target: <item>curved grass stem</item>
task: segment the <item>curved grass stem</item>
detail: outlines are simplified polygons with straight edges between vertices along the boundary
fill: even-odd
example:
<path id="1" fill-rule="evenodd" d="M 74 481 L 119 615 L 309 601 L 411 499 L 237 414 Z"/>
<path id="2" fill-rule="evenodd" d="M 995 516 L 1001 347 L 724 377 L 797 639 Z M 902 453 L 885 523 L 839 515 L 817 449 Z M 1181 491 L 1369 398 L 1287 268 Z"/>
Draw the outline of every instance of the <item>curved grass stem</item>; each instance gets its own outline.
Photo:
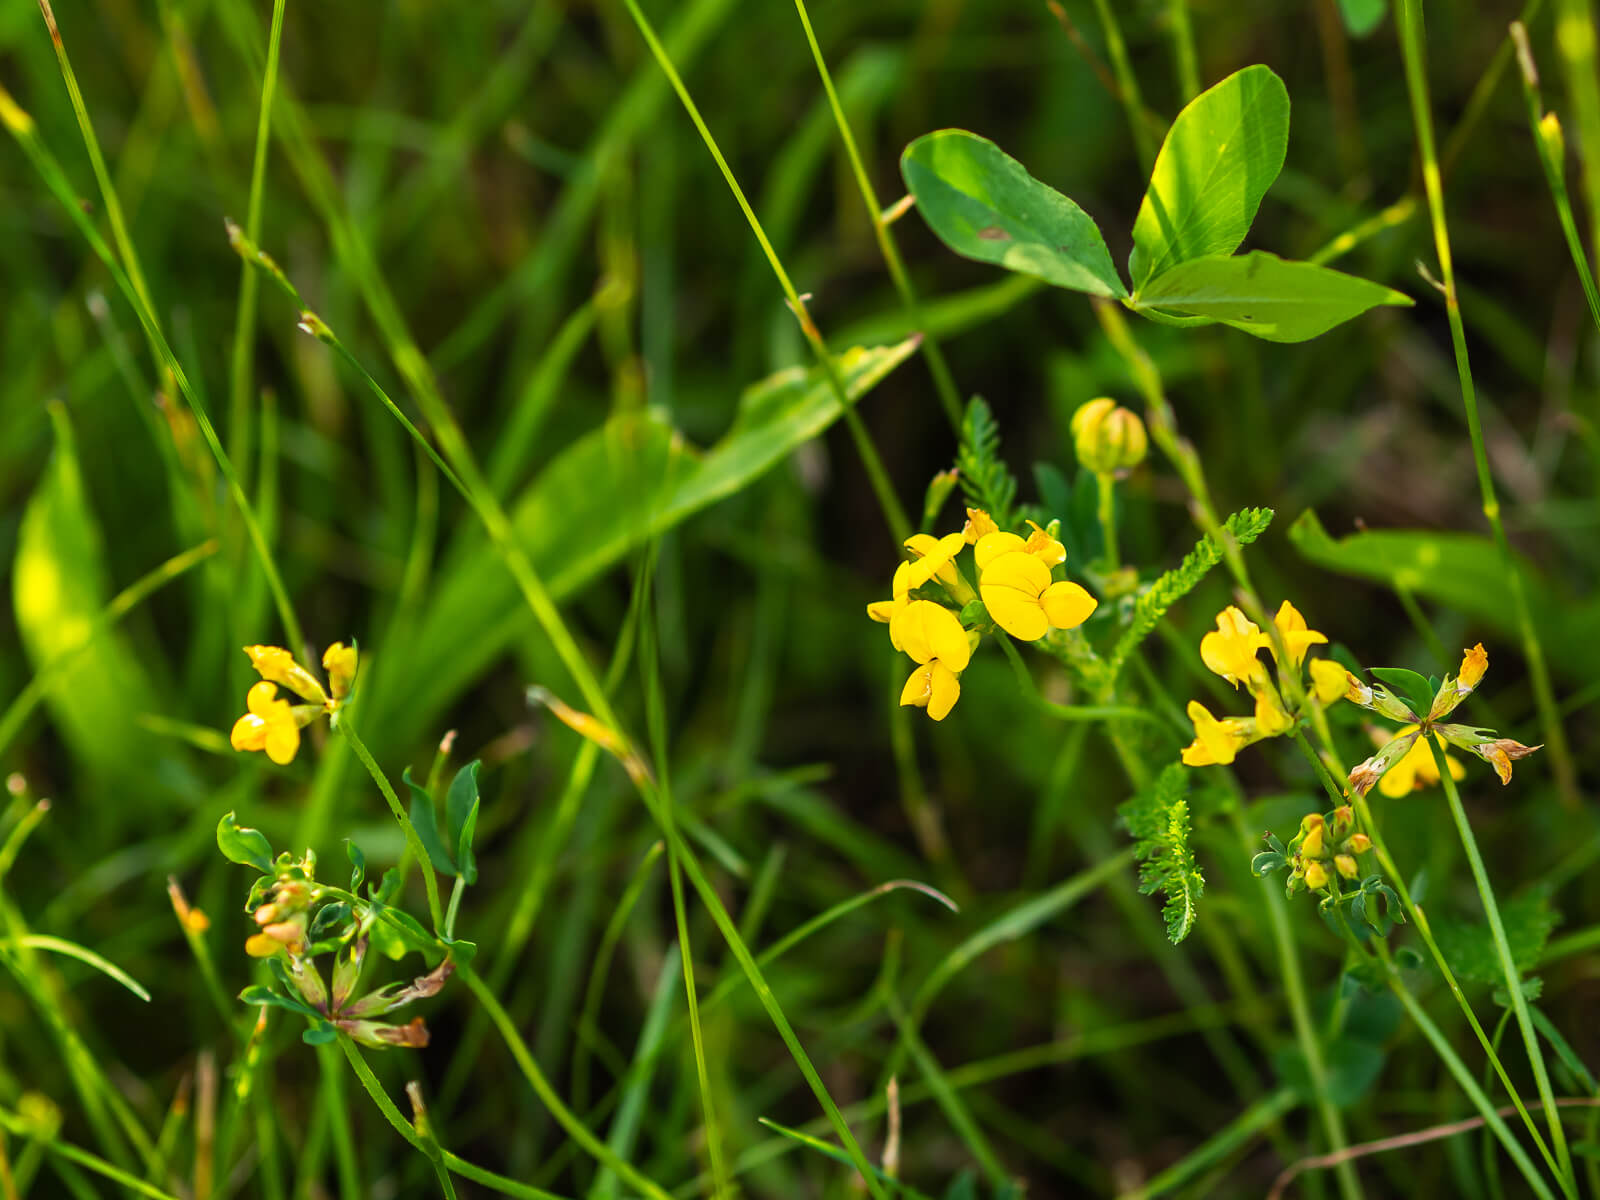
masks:
<path id="1" fill-rule="evenodd" d="M 404 833 L 407 847 L 418 866 L 424 881 L 430 915 L 436 933 L 445 930 L 446 926 L 437 883 L 432 863 L 415 829 L 388 780 L 366 747 L 347 720 L 339 720 L 335 724 L 378 786 Z"/>

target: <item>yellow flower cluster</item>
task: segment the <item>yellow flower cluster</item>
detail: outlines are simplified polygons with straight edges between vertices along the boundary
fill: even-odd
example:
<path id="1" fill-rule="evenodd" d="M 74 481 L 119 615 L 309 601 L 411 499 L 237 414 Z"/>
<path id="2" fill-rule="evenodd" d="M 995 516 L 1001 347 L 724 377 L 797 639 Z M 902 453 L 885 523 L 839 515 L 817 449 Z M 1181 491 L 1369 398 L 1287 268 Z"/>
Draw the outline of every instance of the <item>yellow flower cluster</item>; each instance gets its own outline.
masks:
<path id="1" fill-rule="evenodd" d="M 1232 763 L 1239 751 L 1257 741 L 1291 732 L 1299 714 L 1291 714 L 1258 652 L 1265 647 L 1277 663 L 1280 683 L 1293 679 L 1298 685 L 1303 668 L 1309 671 L 1308 701 L 1326 707 L 1346 695 L 1347 671 L 1337 663 L 1319 658 L 1305 665 L 1310 646 L 1327 643 L 1326 635 L 1308 628 L 1305 618 L 1290 602 L 1284 600 L 1274 619 L 1278 642 L 1232 605 L 1216 616 L 1216 630 L 1205 634 L 1199 649 L 1205 666 L 1237 688 L 1242 683 L 1256 701 L 1253 717 L 1216 719 L 1199 701 L 1190 701 L 1187 711 L 1195 729 L 1195 741 L 1182 752 L 1183 763 L 1192 766 Z M 1287 662 L 1279 658 L 1279 642 Z"/>
<path id="2" fill-rule="evenodd" d="M 943 720 L 960 696 L 959 674 L 966 669 L 982 631 L 965 628 L 956 612 L 934 600 L 911 596 L 918 589 L 936 582 L 950 599 L 964 608 L 978 598 L 995 626 L 1021 641 L 1037 641 L 1053 630 L 1079 627 L 1096 609 L 1098 601 L 1077 583 L 1053 579 L 1051 570 L 1065 562 L 1065 547 L 1049 533 L 1030 520 L 1027 537 L 1000 529 L 987 512 L 970 508 L 964 530 L 938 538 L 923 533 L 907 540 L 906 547 L 914 557 L 898 566 L 892 582 L 892 599 L 868 605 L 869 618 L 887 624 L 893 647 L 908 654 L 917 665 L 902 691 L 901 705 L 925 708 L 932 719 Z M 970 544 L 979 580 L 976 595 L 957 564 L 956 557 Z"/>
<path id="3" fill-rule="evenodd" d="M 344 704 L 352 688 L 358 665 L 357 650 L 337 642 L 328 647 L 322 659 L 328 678 L 328 690 L 283 647 L 256 645 L 243 648 L 262 680 L 250 687 L 246 700 L 247 712 L 236 720 L 231 732 L 231 744 L 236 751 L 264 751 L 272 761 L 285 766 L 294 759 L 301 742 L 301 729 L 323 714 L 333 714 Z M 308 702 L 297 706 L 277 696 L 279 684 Z"/>

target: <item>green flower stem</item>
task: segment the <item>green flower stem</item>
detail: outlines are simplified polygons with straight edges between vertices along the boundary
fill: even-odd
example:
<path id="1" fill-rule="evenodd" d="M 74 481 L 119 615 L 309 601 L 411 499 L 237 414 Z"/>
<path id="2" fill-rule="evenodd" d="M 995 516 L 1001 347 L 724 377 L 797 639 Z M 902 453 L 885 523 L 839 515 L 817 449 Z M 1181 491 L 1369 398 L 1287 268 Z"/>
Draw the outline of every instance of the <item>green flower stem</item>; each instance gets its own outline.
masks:
<path id="1" fill-rule="evenodd" d="M 416 831 L 389 782 L 348 720 L 335 720 L 334 725 L 344 736 L 379 788 L 403 830 L 408 850 L 417 862 L 424 881 L 430 915 L 436 933 L 446 928 L 433 867 Z"/>
<path id="2" fill-rule="evenodd" d="M 1097 473 L 1098 503 L 1098 518 L 1104 542 L 1104 555 L 1108 571 L 1114 572 L 1120 568 L 1115 512 L 1115 481 L 1110 473 Z"/>
<path id="3" fill-rule="evenodd" d="M 139 274 L 136 255 L 124 229 L 118 244 L 127 261 L 127 270 L 100 235 L 64 170 L 38 137 L 35 122 L 12 101 L 9 93 L 0 85 L 0 116 L 33 166 L 109 273 L 137 316 L 151 346 L 157 366 L 168 371 L 188 405 L 228 487 L 260 564 L 290 645 L 298 651 L 304 646 L 303 632 L 254 508 L 210 420 L 208 410 L 167 342 Z M 108 213 L 115 213 L 114 230 L 121 227 L 120 209 L 53 17 L 47 15 L 63 76 L 67 80 L 86 148 L 89 153 Z"/>
<path id="4" fill-rule="evenodd" d="M 251 452 L 251 400 L 256 316 L 259 282 L 255 271 L 246 263 L 241 271 L 230 370 L 230 454 L 240 465 L 242 475 L 246 476 Z M 259 240 L 272 108 L 278 73 L 285 0 L 274 0 L 265 67 L 262 79 L 256 137 L 245 225 L 246 236 L 254 242 Z"/>
<path id="5" fill-rule="evenodd" d="M 1318 1115 L 1331 1152 L 1340 1153 L 1350 1146 L 1341 1115 L 1329 1096 L 1327 1068 L 1317 1036 L 1290 924 L 1286 898 L 1272 880 L 1263 880 L 1263 888 L 1277 956 L 1299 1048 L 1305 1060 Z M 1342 1161 L 1336 1171 L 1342 1195 L 1351 1200 L 1364 1194 L 1352 1162 Z M 1253 842 L 1238 806 L 1233 806 L 1232 815 L 1236 831 L 1246 846 Z"/>
<path id="6" fill-rule="evenodd" d="M 1543 649 L 1531 617 L 1523 578 L 1507 538 L 1486 451 L 1457 292 L 1428 92 L 1421 0 L 1400 0 L 1395 15 L 1421 159 L 1423 178 L 1440 269 L 1454 354 L 1480 490 L 1482 507 L 1499 550 L 1542 727 L 1560 794 L 1569 810 L 1576 811 L 1580 800 L 1572 757 L 1560 719 Z"/>
<path id="7" fill-rule="evenodd" d="M 1199 458 L 1192 443 L 1180 435 L 1158 371 L 1146 352 L 1136 343 L 1116 302 L 1093 298 L 1092 307 L 1109 342 L 1124 360 L 1136 386 L 1145 400 L 1147 408 L 1145 423 L 1150 436 L 1176 469 L 1191 499 L 1191 514 L 1202 532 L 1213 537 L 1221 547 L 1229 570 L 1239 587 L 1253 596 L 1254 590 L 1238 542 L 1223 529 L 1212 500 Z"/>
<path id="8" fill-rule="evenodd" d="M 1094 0 L 1094 5 L 1104 33 L 1107 50 L 1115 76 L 1120 99 L 1125 109 L 1141 165 L 1147 174 L 1152 170 L 1156 155 L 1155 143 L 1145 112 L 1137 78 L 1132 69 L 1125 43 L 1110 0 Z"/>
<path id="9" fill-rule="evenodd" d="M 473 993 L 496 1027 L 529 1085 L 565 1132 L 598 1162 L 609 1169 L 636 1191 L 655 1200 L 671 1200 L 670 1194 L 658 1184 L 642 1174 L 596 1137 L 564 1104 L 549 1083 L 516 1028 L 515 1024 L 489 988 L 469 965 L 458 964 L 456 974 Z"/>
<path id="10" fill-rule="evenodd" d="M 1556 1200 L 1522 1146 L 1502 1120 L 1489 1099 L 1445 1037 L 1405 985 L 1382 939 L 1374 939 L 1374 946 L 1386 972 L 1388 986 L 1464 1092 L 1479 1112 L 1537 1195 L 1543 1200 Z"/>
<path id="11" fill-rule="evenodd" d="M 797 10 L 855 179 L 864 201 L 881 254 L 912 325 L 923 333 L 921 352 L 926 360 L 944 411 L 953 429 L 958 433 L 962 423 L 962 407 L 957 387 L 936 338 L 926 329 L 918 298 L 902 260 L 882 207 L 865 167 L 810 21 L 804 0 L 795 0 Z"/>
<path id="12" fill-rule="evenodd" d="M 468 1162 L 428 1141 L 418 1134 L 389 1097 L 350 1039 L 340 1034 L 339 1044 L 359 1080 L 382 1114 L 401 1137 L 435 1163 L 455 1174 L 521 1200 L 564 1200 L 557 1195 L 496 1174 Z"/>
<path id="13" fill-rule="evenodd" d="M 831 385 L 875 493 L 897 545 L 911 536 L 912 527 L 894 492 L 878 453 L 845 387 L 833 357 L 768 238 L 677 71 L 636 0 L 622 0 L 629 13 L 715 161 L 762 250 L 807 341 Z"/>
<path id="14" fill-rule="evenodd" d="M 1537 1034 L 1532 1023 L 1518 970 L 1511 951 L 1493 889 L 1454 780 L 1450 774 L 1444 752 L 1434 737 L 1425 738 L 1437 764 L 1452 816 L 1472 871 L 1529 1060 L 1559 1164 L 1564 1191 L 1576 1197 L 1576 1178 L 1563 1127 Z"/>
<path id="15" fill-rule="evenodd" d="M 1435 939 L 1425 912 L 1412 898 L 1404 877 L 1388 850 L 1364 795 L 1352 792 L 1350 798 L 1372 843 L 1372 848 L 1386 877 L 1398 894 L 1407 917 L 1423 940 L 1457 1004 L 1471 1026 L 1503 1086 L 1522 1118 L 1548 1166 L 1559 1176 L 1561 1172 L 1508 1075 L 1490 1039 L 1483 1029 Z M 1312 748 L 1302 732 L 1297 729 L 1293 735 L 1336 805 L 1345 802 L 1340 786 L 1333 778 L 1326 763 Z"/>

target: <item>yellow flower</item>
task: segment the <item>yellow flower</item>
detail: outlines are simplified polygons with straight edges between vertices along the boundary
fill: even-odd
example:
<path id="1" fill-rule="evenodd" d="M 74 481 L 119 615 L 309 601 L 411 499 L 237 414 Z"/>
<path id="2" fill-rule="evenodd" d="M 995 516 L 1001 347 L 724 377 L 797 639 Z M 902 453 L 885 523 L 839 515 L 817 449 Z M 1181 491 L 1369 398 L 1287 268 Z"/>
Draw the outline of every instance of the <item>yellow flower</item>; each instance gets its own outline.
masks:
<path id="1" fill-rule="evenodd" d="M 350 693 L 358 667 L 358 652 L 354 646 L 346 647 L 340 642 L 335 642 L 326 649 L 322 661 L 323 666 L 328 675 L 330 690 L 335 701 L 343 701 Z"/>
<path id="2" fill-rule="evenodd" d="M 299 664 L 288 650 L 274 646 L 255 645 L 243 647 L 253 667 L 263 679 L 282 685 L 312 704 L 327 705 L 328 698 L 320 682 L 305 668 Z"/>
<path id="3" fill-rule="evenodd" d="M 917 534 L 906 540 L 905 546 L 919 557 L 906 565 L 909 569 L 905 577 L 908 590 L 913 590 L 935 578 L 947 587 L 956 584 L 957 573 L 952 560 L 966 544 L 963 534 L 957 532 L 938 539 L 926 534 Z"/>
<path id="4" fill-rule="evenodd" d="M 891 641 L 919 664 L 903 688 L 900 701 L 902 706 L 925 707 L 933 720 L 941 720 L 950 712 L 960 695 L 959 674 L 970 662 L 971 642 L 957 617 L 949 610 L 931 601 L 913 601 L 895 615 L 890 625 Z"/>
<path id="5" fill-rule="evenodd" d="M 1182 752 L 1182 761 L 1188 766 L 1225 765 L 1233 762 L 1238 752 L 1255 740 L 1250 722 L 1234 718 L 1216 719 L 1199 701 L 1191 701 L 1187 707 L 1187 714 L 1193 723 L 1196 737 L 1194 742 Z"/>
<path id="6" fill-rule="evenodd" d="M 270 760 L 285 766 L 294 759 L 300 744 L 300 726 L 293 709 L 287 701 L 275 698 L 278 690 L 274 683 L 263 680 L 252 686 L 247 695 L 247 713 L 238 719 L 231 732 L 231 745 L 238 751 L 265 751 Z"/>
<path id="7" fill-rule="evenodd" d="M 1317 702 L 1324 707 L 1344 697 L 1347 693 L 1349 674 L 1343 666 L 1331 660 L 1318 659 L 1312 661 L 1309 668 L 1312 684 L 1312 692 Z"/>
<path id="8" fill-rule="evenodd" d="M 1328 639 L 1325 635 L 1317 631 L 1308 629 L 1306 619 L 1289 601 L 1284 600 L 1275 616 L 1274 623 L 1279 632 L 1289 657 L 1291 667 L 1295 672 L 1299 671 L 1309 647 L 1314 644 L 1326 644 Z M 1268 645 L 1276 660 L 1277 654 L 1276 647 L 1269 640 Z"/>
<path id="9" fill-rule="evenodd" d="M 1263 679 L 1256 694 L 1255 719 L 1258 733 L 1264 737 L 1274 737 L 1289 731 L 1294 726 L 1294 720 L 1285 709 L 1275 689 Z"/>
<path id="10" fill-rule="evenodd" d="M 1229 606 L 1216 617 L 1217 630 L 1206 634 L 1201 641 L 1201 655 L 1206 667 L 1237 687 L 1240 681 L 1250 681 L 1261 667 L 1256 653 L 1264 646 L 1270 646 L 1271 640 L 1235 606 Z"/>
<path id="11" fill-rule="evenodd" d="M 1378 783 L 1379 790 L 1385 797 L 1398 798 L 1425 787 L 1438 785 L 1440 781 L 1438 767 L 1431 751 L 1422 738 L 1416 738 L 1404 755 L 1387 770 Z M 1455 758 L 1447 754 L 1446 759 L 1452 778 L 1458 780 L 1464 777 L 1464 770 Z M 1399 738 L 1419 732 L 1419 726 L 1411 725 L 1399 729 L 1393 736 Z M 1386 744 L 1392 739 L 1384 738 L 1382 744 Z"/>
<path id="12" fill-rule="evenodd" d="M 1062 564 L 1066 557 L 1066 551 L 1062 543 L 1054 538 L 1030 519 L 1027 523 L 1031 528 L 1031 532 L 1023 547 L 1024 552 L 1031 554 L 1040 559 L 1049 568 Z"/>
<path id="13" fill-rule="evenodd" d="M 994 557 L 981 567 L 979 591 L 991 618 L 1006 632 L 1022 641 L 1036 641 L 1052 628 L 1071 629 L 1081 625 L 1096 609 L 1099 602 L 1078 584 L 1064 581 L 1052 582 L 1050 569 L 1039 556 L 1019 550 L 1013 550 Z M 1015 535 L 991 534 L 990 538 Z"/>
<path id="14" fill-rule="evenodd" d="M 962 531 L 964 539 L 968 544 L 974 544 L 984 536 L 998 531 L 998 526 L 990 515 L 983 509 L 966 508 L 968 519 Z"/>

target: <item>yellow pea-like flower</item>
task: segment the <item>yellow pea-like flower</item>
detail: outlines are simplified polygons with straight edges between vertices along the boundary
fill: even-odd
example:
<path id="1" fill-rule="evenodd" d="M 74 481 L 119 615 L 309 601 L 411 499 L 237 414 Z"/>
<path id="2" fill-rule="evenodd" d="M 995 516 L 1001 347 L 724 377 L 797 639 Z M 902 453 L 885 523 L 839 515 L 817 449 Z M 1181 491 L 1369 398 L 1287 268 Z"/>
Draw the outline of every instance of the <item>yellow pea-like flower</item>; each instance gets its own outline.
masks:
<path id="1" fill-rule="evenodd" d="M 328 702 L 328 697 L 321 684 L 307 669 L 299 664 L 288 650 L 276 646 L 255 645 L 243 647 L 254 668 L 264 679 L 283 686 L 294 692 L 310 703 L 325 706 Z"/>
<path id="2" fill-rule="evenodd" d="M 896 646 L 919 664 L 926 665 L 938 659 L 948 670 L 959 673 L 970 663 L 971 647 L 968 637 L 959 620 L 949 609 L 930 601 L 912 601 L 893 618 L 890 627 L 890 635 Z"/>
<path id="3" fill-rule="evenodd" d="M 1270 646 L 1272 640 L 1236 606 L 1229 606 L 1216 617 L 1217 629 L 1202 638 L 1200 649 L 1206 667 L 1237 687 L 1240 682 L 1251 679 L 1260 667 L 1257 653 L 1263 646 Z"/>
<path id="4" fill-rule="evenodd" d="M 1305 618 L 1289 601 L 1284 600 L 1273 620 L 1288 653 L 1291 668 L 1298 673 L 1309 647 L 1314 644 L 1327 644 L 1328 638 L 1320 632 L 1309 629 Z M 1276 659 L 1278 650 L 1268 639 L 1268 647 Z"/>
<path id="5" fill-rule="evenodd" d="M 998 531 L 998 526 L 989 513 L 981 509 L 967 508 L 966 511 L 968 519 L 962 531 L 964 539 L 968 544 L 974 544 L 986 535 Z"/>
<path id="6" fill-rule="evenodd" d="M 939 538 L 926 534 L 917 534 L 906 540 L 905 546 L 919 557 L 915 561 L 903 564 L 907 569 L 904 579 L 908 591 L 921 586 L 933 578 L 948 586 L 954 585 L 958 577 L 952 560 L 967 545 L 963 534 L 958 532 Z M 901 594 L 897 583 L 896 594 Z M 897 568 L 897 579 L 901 575 Z"/>
<path id="7" fill-rule="evenodd" d="M 1043 637 L 1051 628 L 1070 629 L 1080 625 L 1097 609 L 1098 601 L 1078 584 L 1064 581 L 1052 583 L 1049 567 L 1036 555 L 1017 549 L 992 557 L 982 568 L 979 591 L 991 618 L 1005 631 L 1020 640 L 1033 641 Z M 1016 535 L 994 534 L 989 537 L 1009 536 L 1020 542 Z"/>
<path id="8" fill-rule="evenodd" d="M 1232 718 L 1217 720 L 1208 709 L 1197 701 L 1190 701 L 1186 711 L 1194 727 L 1195 741 L 1182 751 L 1182 761 L 1188 766 L 1221 765 L 1231 764 L 1239 751 L 1249 744 L 1252 739 L 1248 723 Z"/>
<path id="9" fill-rule="evenodd" d="M 1349 674 L 1344 667 L 1335 661 L 1323 659 L 1314 659 L 1309 668 L 1312 684 L 1312 692 L 1317 702 L 1325 707 L 1344 697 L 1348 687 Z"/>
<path id="10" fill-rule="evenodd" d="M 959 620 L 950 610 L 930 601 L 913 601 L 895 615 L 890 625 L 890 636 L 895 645 L 919 664 L 903 686 L 900 705 L 925 708 L 932 719 L 941 720 L 950 712 L 960 695 L 959 673 L 970 663 L 971 643 Z"/>
<path id="11" fill-rule="evenodd" d="M 926 708 L 930 719 L 941 721 L 953 708 L 960 695 L 960 685 L 958 675 L 936 660 L 916 669 L 905 683 L 900 700 L 900 705 Z"/>
<path id="12" fill-rule="evenodd" d="M 341 701 L 349 695 L 356 675 L 358 663 L 358 652 L 354 646 L 346 646 L 340 642 L 335 642 L 326 649 L 321 662 L 328 675 L 330 690 L 335 701 Z"/>
<path id="13" fill-rule="evenodd" d="M 271 760 L 280 765 L 287 765 L 296 755 L 300 742 L 300 728 L 292 708 L 286 700 L 277 699 L 277 685 L 264 680 L 253 685 L 247 694 L 247 713 L 237 720 L 231 732 L 231 744 L 236 751 L 264 751 Z"/>
<path id="14" fill-rule="evenodd" d="M 1062 564 L 1066 558 L 1065 546 L 1058 540 L 1052 537 L 1034 521 L 1028 520 L 1031 531 L 1022 548 L 1026 552 L 1038 558 L 1049 568 Z"/>

